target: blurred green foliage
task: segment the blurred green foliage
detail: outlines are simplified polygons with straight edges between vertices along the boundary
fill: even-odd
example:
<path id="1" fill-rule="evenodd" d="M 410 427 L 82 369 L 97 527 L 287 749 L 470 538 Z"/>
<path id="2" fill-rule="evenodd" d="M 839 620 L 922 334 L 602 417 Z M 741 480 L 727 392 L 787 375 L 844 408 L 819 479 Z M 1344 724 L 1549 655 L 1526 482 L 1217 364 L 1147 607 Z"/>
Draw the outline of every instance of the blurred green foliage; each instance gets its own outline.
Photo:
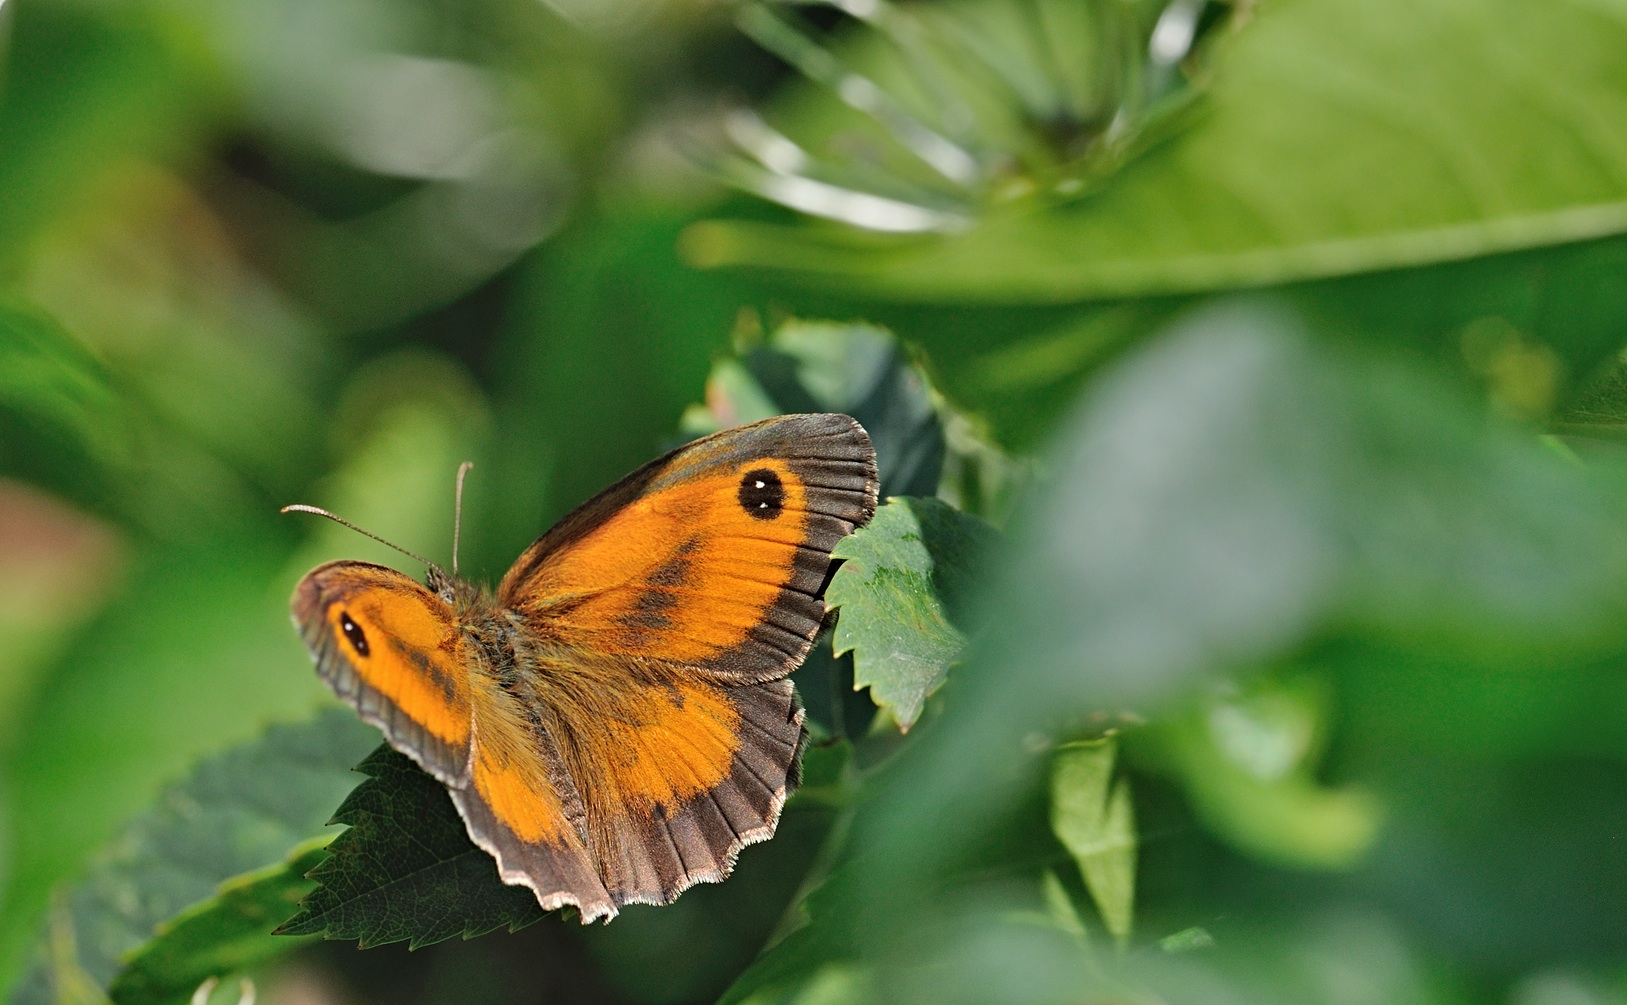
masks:
<path id="1" fill-rule="evenodd" d="M 207 977 L 254 977 L 262 1002 L 1231 1003 L 1618 1005 L 1627 1000 L 1627 462 L 1627 5 L 1620 0 L 875 0 L 475 0 L 0 0 L 0 986 L 17 1001 L 186 1001 Z M 333 557 L 404 563 L 383 545 L 278 507 L 317 503 L 438 562 L 450 558 L 453 471 L 471 458 L 461 567 L 487 581 L 574 504 L 682 438 L 779 411 L 850 411 L 873 432 L 890 506 L 843 550 L 838 628 L 796 675 L 814 734 L 804 780 L 773 841 L 746 851 L 733 878 L 588 930 L 528 911 L 486 918 L 450 894 L 387 896 L 332 934 L 400 943 L 373 949 L 269 935 L 307 891 L 347 792 L 343 849 L 382 819 L 389 841 L 460 839 L 348 770 L 375 742 L 321 687 L 286 620 L 286 596 L 304 570 Z"/>

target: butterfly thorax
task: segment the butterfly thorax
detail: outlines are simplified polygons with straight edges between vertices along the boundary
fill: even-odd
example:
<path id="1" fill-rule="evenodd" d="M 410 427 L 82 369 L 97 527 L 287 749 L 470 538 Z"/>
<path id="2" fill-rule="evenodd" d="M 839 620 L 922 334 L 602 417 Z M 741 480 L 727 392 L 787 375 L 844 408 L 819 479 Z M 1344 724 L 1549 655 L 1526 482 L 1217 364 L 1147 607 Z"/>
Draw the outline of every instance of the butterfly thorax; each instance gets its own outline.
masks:
<path id="1" fill-rule="evenodd" d="M 490 590 L 482 584 L 450 575 L 438 567 L 431 567 L 427 579 L 428 588 L 452 608 L 455 623 L 464 637 L 472 646 L 490 677 L 507 691 L 514 693 L 519 689 L 516 654 L 515 625 L 496 602 Z"/>

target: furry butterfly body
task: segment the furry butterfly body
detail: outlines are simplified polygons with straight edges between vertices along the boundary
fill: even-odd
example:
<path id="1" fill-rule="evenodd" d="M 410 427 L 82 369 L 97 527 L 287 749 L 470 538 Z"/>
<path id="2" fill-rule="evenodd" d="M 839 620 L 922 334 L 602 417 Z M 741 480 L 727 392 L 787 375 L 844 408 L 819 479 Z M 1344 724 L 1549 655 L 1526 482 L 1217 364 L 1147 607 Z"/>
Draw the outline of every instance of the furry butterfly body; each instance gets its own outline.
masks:
<path id="1" fill-rule="evenodd" d="M 877 487 L 874 453 L 864 429 L 846 415 L 785 416 L 705 437 L 649 463 L 575 510 L 524 552 L 492 592 L 431 567 L 426 587 L 390 568 L 359 562 L 334 562 L 311 571 L 294 590 L 293 618 L 325 681 L 395 746 L 447 786 L 474 842 L 494 856 L 504 881 L 530 886 L 545 909 L 575 904 L 584 922 L 613 916 L 624 903 L 667 903 L 690 885 L 725 878 L 742 846 L 771 837 L 786 797 L 795 786 L 804 736 L 803 714 L 787 675 L 801 663 L 824 618 L 823 590 L 834 544 L 875 512 Z"/>

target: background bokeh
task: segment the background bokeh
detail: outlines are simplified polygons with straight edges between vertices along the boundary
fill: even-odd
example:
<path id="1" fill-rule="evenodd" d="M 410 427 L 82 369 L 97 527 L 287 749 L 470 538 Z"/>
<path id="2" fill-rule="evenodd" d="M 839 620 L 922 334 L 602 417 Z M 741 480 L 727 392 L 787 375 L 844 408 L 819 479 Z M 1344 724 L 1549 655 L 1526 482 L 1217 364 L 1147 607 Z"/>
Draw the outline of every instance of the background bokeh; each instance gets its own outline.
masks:
<path id="1" fill-rule="evenodd" d="M 735 878 L 588 930 L 561 920 L 420 948 L 313 942 L 252 970 L 263 1003 L 1015 1002 L 1621 1005 L 1627 998 L 1627 380 L 1627 4 L 1620 0 L 774 0 L 0 0 L 0 983 L 23 1001 L 95 1001 L 103 988 L 64 981 L 100 942 L 77 895 L 106 864 L 140 858 L 151 812 L 184 835 L 208 779 L 171 789 L 196 767 L 333 706 L 285 619 L 291 585 L 316 562 L 350 557 L 417 569 L 378 543 L 280 506 L 318 504 L 437 562 L 450 561 L 453 471 L 470 458 L 460 565 L 488 583 L 553 519 L 630 469 L 694 433 L 784 410 L 847 409 L 877 436 L 887 494 L 940 497 L 1001 529 L 967 582 L 937 582 L 969 648 L 906 734 L 825 645 L 796 676 L 822 743 L 774 841 L 745 851 Z M 1066 825 L 1058 764 L 1107 735 L 1132 814 L 1092 829 L 1135 874 L 1134 933 L 1116 940 Z M 102 885 L 99 901 L 135 912 L 147 888 Z"/>

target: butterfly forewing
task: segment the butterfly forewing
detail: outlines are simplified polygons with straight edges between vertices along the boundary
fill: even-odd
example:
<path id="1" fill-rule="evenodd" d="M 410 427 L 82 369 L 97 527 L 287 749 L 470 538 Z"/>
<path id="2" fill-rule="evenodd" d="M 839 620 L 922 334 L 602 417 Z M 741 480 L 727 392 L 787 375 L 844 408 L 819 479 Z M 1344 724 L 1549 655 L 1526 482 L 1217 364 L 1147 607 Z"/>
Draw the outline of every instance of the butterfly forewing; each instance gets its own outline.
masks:
<path id="1" fill-rule="evenodd" d="M 323 680 L 365 720 L 380 728 L 392 743 L 444 783 L 457 783 L 466 773 L 471 737 L 470 657 L 447 604 L 419 584 L 393 569 L 361 562 L 333 562 L 311 571 L 297 586 L 292 603 L 293 618 Z"/>
<path id="2" fill-rule="evenodd" d="M 521 613 L 542 637 L 582 651 L 679 662 L 735 682 L 772 680 L 799 666 L 826 613 L 821 595 L 834 544 L 874 513 L 877 485 L 873 448 L 863 428 L 845 414 L 784 416 L 703 438 L 644 466 L 572 513 L 530 547 L 511 568 L 499 588 L 499 602 Z"/>

